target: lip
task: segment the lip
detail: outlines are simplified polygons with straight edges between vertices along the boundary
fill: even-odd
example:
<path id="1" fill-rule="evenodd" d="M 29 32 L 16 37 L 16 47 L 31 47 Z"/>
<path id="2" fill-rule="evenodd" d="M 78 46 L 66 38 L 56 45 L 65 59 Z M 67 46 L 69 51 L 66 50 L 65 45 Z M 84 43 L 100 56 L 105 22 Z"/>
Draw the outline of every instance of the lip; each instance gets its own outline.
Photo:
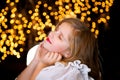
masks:
<path id="1" fill-rule="evenodd" d="M 48 41 L 51 45 L 51 42 L 48 36 L 46 39 L 47 43 Z"/>

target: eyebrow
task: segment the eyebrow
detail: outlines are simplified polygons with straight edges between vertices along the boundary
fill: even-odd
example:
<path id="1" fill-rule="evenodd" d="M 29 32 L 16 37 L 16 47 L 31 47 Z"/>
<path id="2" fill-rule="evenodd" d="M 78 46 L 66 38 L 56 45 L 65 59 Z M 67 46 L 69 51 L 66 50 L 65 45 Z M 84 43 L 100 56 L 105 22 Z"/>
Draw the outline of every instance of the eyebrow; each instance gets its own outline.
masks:
<path id="1" fill-rule="evenodd" d="M 66 41 L 70 40 L 68 38 L 67 40 L 62 32 L 61 30 L 60 32 L 61 34 L 63 39 Z M 69 37 L 69 36 L 68 35 L 68 37 Z"/>

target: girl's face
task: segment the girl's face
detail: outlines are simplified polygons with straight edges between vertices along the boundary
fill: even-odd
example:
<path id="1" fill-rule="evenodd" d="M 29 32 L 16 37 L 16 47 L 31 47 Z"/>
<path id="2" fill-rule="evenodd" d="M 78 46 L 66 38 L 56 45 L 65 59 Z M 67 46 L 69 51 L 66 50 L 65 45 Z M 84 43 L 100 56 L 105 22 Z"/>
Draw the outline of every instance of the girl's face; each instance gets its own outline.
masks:
<path id="1" fill-rule="evenodd" d="M 71 34 L 72 36 L 73 30 L 73 29 L 69 23 L 63 22 L 65 23 L 63 23 L 60 25 L 59 26 L 55 31 L 51 31 L 46 39 L 43 43 L 44 49 L 45 47 L 48 51 L 61 53 L 63 56 L 64 54 L 66 51 L 66 50 L 70 50 L 68 48 L 70 47 L 69 42 L 69 38 Z"/>

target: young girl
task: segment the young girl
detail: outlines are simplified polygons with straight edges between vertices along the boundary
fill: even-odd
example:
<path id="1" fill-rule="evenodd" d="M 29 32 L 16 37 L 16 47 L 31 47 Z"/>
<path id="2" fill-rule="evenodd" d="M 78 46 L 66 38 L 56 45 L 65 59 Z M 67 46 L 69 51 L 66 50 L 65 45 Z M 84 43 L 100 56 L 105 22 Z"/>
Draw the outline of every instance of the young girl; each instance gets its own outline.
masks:
<path id="1" fill-rule="evenodd" d="M 80 20 L 75 18 L 66 18 L 64 19 L 56 25 L 56 29 L 55 31 L 51 31 L 46 39 L 47 40 L 42 41 L 39 45 L 36 46 L 37 48 L 34 58 L 28 63 L 26 64 L 28 65 L 26 69 L 17 77 L 17 80 L 101 80 L 101 75 L 99 59 L 98 51 L 98 47 L 97 40 L 94 35 L 84 23 L 80 22 Z"/>

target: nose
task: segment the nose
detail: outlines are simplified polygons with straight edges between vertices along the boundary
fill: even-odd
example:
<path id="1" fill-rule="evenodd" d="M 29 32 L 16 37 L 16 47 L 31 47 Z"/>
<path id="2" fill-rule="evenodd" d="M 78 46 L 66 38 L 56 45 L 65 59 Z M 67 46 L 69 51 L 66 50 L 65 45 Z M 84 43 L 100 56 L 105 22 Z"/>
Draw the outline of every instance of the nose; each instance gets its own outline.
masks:
<path id="1" fill-rule="evenodd" d="M 48 36 L 49 37 L 53 38 L 54 35 L 54 31 L 51 31 Z"/>

